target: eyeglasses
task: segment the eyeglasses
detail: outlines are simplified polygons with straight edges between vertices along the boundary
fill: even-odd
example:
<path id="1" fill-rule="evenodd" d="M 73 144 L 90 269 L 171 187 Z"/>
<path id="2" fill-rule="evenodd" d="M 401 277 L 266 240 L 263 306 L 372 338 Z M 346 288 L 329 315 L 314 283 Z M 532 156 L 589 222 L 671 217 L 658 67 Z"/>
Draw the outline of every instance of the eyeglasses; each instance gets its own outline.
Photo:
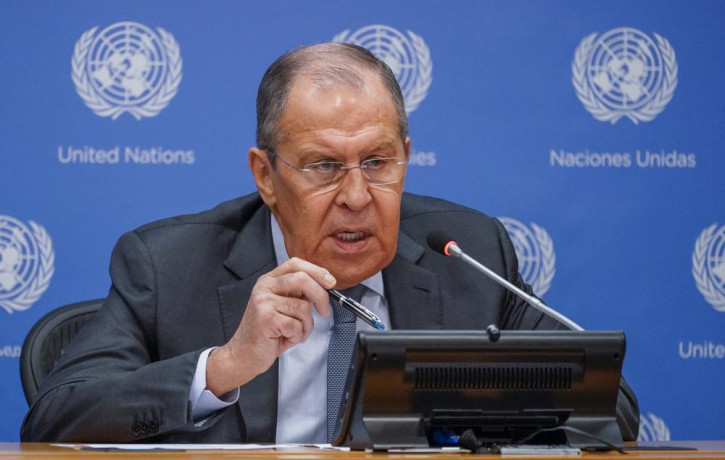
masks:
<path id="1" fill-rule="evenodd" d="M 335 188 L 340 184 L 348 170 L 359 168 L 370 185 L 381 186 L 397 183 L 403 179 L 407 161 L 392 157 L 374 157 L 363 161 L 358 165 L 346 165 L 342 162 L 330 161 L 324 161 L 308 164 L 299 169 L 285 160 L 275 152 L 270 151 L 270 153 L 280 159 L 282 163 L 297 171 L 301 172 L 304 179 L 308 186 L 317 189 Z"/>

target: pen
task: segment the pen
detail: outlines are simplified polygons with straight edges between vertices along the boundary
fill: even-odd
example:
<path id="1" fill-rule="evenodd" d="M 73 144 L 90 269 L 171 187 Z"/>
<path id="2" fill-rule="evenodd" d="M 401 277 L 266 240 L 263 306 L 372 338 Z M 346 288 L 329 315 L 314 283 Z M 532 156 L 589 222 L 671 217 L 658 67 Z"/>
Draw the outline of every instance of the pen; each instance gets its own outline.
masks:
<path id="1" fill-rule="evenodd" d="M 345 296 L 337 290 L 332 289 L 328 290 L 329 295 L 356 316 L 372 326 L 373 327 L 379 330 L 384 330 L 385 326 L 378 316 L 355 300 Z"/>

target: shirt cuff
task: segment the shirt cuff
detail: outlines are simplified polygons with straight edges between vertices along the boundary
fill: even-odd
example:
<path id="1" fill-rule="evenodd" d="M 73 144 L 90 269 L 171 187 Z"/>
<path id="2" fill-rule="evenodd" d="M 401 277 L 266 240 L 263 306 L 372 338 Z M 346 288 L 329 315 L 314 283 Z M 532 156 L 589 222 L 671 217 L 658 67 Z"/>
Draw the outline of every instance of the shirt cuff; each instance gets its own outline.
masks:
<path id="1" fill-rule="evenodd" d="M 189 393 L 189 399 L 192 409 L 192 419 L 195 421 L 206 417 L 212 413 L 236 403 L 239 397 L 239 387 L 219 397 L 206 388 L 206 366 L 209 354 L 217 347 L 213 347 L 203 351 L 199 358 Z"/>

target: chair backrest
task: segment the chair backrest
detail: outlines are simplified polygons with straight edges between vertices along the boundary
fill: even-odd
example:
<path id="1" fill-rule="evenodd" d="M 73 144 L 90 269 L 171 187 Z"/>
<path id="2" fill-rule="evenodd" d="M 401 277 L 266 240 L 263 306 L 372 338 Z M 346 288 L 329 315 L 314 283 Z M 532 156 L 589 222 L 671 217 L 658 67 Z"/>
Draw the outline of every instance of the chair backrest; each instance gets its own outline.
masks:
<path id="1" fill-rule="evenodd" d="M 85 323 L 96 313 L 105 299 L 97 299 L 67 305 L 51 311 L 38 320 L 26 337 L 21 351 L 20 362 L 20 370 L 22 387 L 29 406 L 37 396 L 38 388 L 60 359 L 63 350 L 77 334 Z"/>

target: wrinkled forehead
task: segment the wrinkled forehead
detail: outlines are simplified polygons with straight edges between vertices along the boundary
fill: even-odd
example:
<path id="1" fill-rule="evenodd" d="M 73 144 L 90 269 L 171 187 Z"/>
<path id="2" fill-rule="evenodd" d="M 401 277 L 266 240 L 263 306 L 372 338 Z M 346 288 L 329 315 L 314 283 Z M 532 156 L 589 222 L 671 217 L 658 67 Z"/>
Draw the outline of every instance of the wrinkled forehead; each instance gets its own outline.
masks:
<path id="1" fill-rule="evenodd" d="M 323 66 L 306 68 L 295 75 L 291 82 L 288 101 L 296 93 L 308 92 L 314 90 L 336 90 L 352 92 L 360 92 L 362 96 L 390 102 L 391 107 L 395 108 L 393 99 L 379 75 L 371 70 L 362 68 L 351 68 L 351 66 L 331 66 L 327 64 Z"/>
<path id="2" fill-rule="evenodd" d="M 378 79 L 369 77 L 361 80 L 362 85 L 352 85 L 344 83 L 336 83 L 326 80 L 322 84 L 313 76 L 300 76 L 290 91 L 286 109 L 279 124 L 284 138 L 302 131 L 317 130 L 337 130 L 341 133 L 354 133 L 365 127 L 374 126 L 387 127 L 397 133 L 397 114 L 394 103 L 383 84 Z"/>

